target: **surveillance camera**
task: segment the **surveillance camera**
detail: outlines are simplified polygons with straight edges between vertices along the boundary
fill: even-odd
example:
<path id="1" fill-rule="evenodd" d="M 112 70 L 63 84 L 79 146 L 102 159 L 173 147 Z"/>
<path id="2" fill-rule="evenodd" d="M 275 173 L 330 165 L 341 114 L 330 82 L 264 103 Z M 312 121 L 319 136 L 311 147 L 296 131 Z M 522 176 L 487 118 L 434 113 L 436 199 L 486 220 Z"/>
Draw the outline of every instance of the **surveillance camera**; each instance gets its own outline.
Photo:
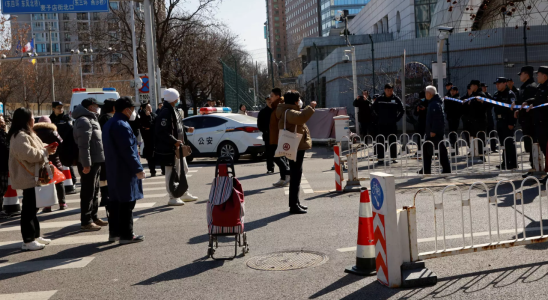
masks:
<path id="1" fill-rule="evenodd" d="M 113 50 L 110 46 L 108 49 L 108 51 L 112 51 Z"/>
<path id="2" fill-rule="evenodd" d="M 441 31 L 445 31 L 451 33 L 452 33 L 454 29 L 453 27 L 449 27 L 442 26 L 438 27 L 438 30 Z"/>
<path id="3" fill-rule="evenodd" d="M 348 55 L 344 55 L 343 58 L 343 63 L 347 63 L 351 60 L 350 59 Z"/>
<path id="4" fill-rule="evenodd" d="M 83 52 L 86 53 L 89 51 L 87 49 L 83 49 Z"/>
<path id="5" fill-rule="evenodd" d="M 93 53 L 93 49 L 90 49 L 89 52 L 92 53 Z"/>
<path id="6" fill-rule="evenodd" d="M 76 54 L 80 54 L 80 52 L 78 49 L 76 50 L 75 51 Z"/>
<path id="7" fill-rule="evenodd" d="M 6 55 L 4 54 L 2 54 L 1 59 L 5 59 L 6 57 Z"/>
<path id="8" fill-rule="evenodd" d="M 31 55 L 30 51 L 29 53 L 28 51 L 27 56 L 30 57 Z"/>
<path id="9" fill-rule="evenodd" d="M 72 53 L 70 54 L 72 54 L 76 53 L 75 52 L 72 48 L 70 52 Z"/>

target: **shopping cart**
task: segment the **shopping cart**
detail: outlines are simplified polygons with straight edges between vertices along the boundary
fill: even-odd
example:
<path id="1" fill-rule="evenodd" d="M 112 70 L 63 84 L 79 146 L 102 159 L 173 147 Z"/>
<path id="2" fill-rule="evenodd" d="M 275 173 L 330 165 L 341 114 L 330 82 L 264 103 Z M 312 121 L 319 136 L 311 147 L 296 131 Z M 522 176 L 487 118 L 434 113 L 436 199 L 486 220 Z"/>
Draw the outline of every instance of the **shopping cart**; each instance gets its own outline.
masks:
<path id="1" fill-rule="evenodd" d="M 228 157 L 220 157 L 217 161 L 215 172 L 215 177 L 212 183 L 210 194 L 207 204 L 207 215 L 209 238 L 208 257 L 216 259 L 213 255 L 218 247 L 218 236 L 235 236 L 235 253 L 233 257 L 223 258 L 218 258 L 233 260 L 238 254 L 238 246 L 242 248 L 242 254 L 245 255 L 249 250 L 246 234 L 244 230 L 244 216 L 245 212 L 244 201 L 244 195 L 242 187 L 235 175 L 234 164 L 232 158 Z"/>

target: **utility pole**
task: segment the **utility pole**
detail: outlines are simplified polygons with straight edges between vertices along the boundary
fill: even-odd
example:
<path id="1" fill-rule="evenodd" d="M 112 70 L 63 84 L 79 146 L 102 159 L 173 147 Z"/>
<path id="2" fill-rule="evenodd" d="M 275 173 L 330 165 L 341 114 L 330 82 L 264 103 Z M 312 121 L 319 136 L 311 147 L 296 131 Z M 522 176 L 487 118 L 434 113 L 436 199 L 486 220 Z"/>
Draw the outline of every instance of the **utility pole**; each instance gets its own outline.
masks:
<path id="1" fill-rule="evenodd" d="M 320 82 L 319 63 L 319 51 L 317 47 L 316 43 L 313 43 L 316 53 L 316 60 L 317 78 L 317 86 L 316 84 L 317 90 L 317 94 L 316 92 L 317 98 L 317 103 L 321 105 L 319 106 L 322 107 L 321 96 Z"/>
<path id="2" fill-rule="evenodd" d="M 151 104 L 153 111 L 157 109 L 157 100 L 155 91 L 156 87 L 156 77 L 155 72 L 156 70 L 154 62 L 154 52 L 155 47 L 153 34 L 152 30 L 153 16 L 152 14 L 153 10 L 151 3 L 151 0 L 144 0 L 143 4 L 144 8 L 145 22 L 145 35 L 146 39 L 147 61 L 147 67 L 148 71 L 147 74 L 149 78 L 149 93 L 151 101 Z"/>
<path id="3" fill-rule="evenodd" d="M 449 37 L 446 41 L 447 60 L 446 64 L 447 72 L 447 81 L 448 83 L 451 82 L 450 62 L 450 58 L 449 41 Z"/>
<path id="4" fill-rule="evenodd" d="M 135 1 L 131 1 L 131 6 L 130 4 L 131 12 L 131 25 L 132 41 L 133 61 L 134 75 L 135 97 L 135 102 L 139 101 L 139 89 L 137 85 L 138 79 L 139 81 L 138 72 L 137 55 L 136 44 L 135 23 Z"/>
<path id="5" fill-rule="evenodd" d="M 52 90 L 52 102 L 55 102 L 55 87 L 54 70 L 54 66 L 55 58 L 51 58 L 51 70 Z M 50 42 L 50 55 L 52 55 L 52 43 L 52 24 L 51 22 L 49 23 L 48 24 L 49 38 Z"/>
<path id="6" fill-rule="evenodd" d="M 269 49 L 267 49 L 269 54 L 270 60 L 270 70 L 272 83 L 272 87 L 274 90 L 275 86 L 274 77 L 273 64 L 274 64 L 271 50 Z"/>
<path id="7" fill-rule="evenodd" d="M 373 89 L 373 97 L 376 93 L 375 78 L 375 66 L 374 49 L 374 44 L 371 33 L 369 36 L 371 43 L 371 47 L 372 65 L 372 71 Z"/>

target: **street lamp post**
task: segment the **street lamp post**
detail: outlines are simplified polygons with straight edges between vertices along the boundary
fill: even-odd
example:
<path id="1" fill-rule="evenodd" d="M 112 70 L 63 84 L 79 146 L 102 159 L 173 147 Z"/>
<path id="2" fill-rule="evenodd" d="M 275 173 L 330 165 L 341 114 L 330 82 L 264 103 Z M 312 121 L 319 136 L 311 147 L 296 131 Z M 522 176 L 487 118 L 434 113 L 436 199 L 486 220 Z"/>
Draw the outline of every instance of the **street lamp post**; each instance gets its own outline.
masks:
<path id="1" fill-rule="evenodd" d="M 316 92 L 317 98 L 317 103 L 320 104 L 320 107 L 323 107 L 321 101 L 321 93 L 320 82 L 319 63 L 319 51 L 317 46 L 316 43 L 313 43 L 313 45 L 315 49 L 317 76 L 317 86 L 316 84 L 317 90 L 317 94 Z"/>
<path id="2" fill-rule="evenodd" d="M 353 45 L 350 50 L 345 50 L 345 56 L 343 59 L 346 63 L 348 60 L 348 53 L 350 53 L 352 58 L 352 64 L 353 84 L 354 98 L 355 100 L 358 96 L 357 85 L 357 70 L 356 61 L 355 48 Z M 358 122 L 358 118 L 359 108 L 354 106 L 355 122 L 356 128 L 356 132 L 359 136 L 360 134 L 360 130 Z"/>

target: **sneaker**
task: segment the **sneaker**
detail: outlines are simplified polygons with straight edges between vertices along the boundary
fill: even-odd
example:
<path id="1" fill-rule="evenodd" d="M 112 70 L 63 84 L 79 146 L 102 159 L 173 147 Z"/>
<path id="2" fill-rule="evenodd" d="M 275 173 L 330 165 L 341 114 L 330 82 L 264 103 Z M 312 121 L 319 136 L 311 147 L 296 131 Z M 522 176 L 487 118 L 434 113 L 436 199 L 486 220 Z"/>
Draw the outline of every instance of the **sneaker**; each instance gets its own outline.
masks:
<path id="1" fill-rule="evenodd" d="M 51 243 L 51 239 L 46 239 L 42 237 L 38 237 L 40 238 L 36 238 L 35 242 L 36 240 L 37 242 L 45 245 L 49 245 Z"/>
<path id="2" fill-rule="evenodd" d="M 64 204 L 60 204 L 59 210 L 65 210 L 69 207 L 68 206 L 65 202 Z"/>
<path id="3" fill-rule="evenodd" d="M 180 198 L 173 198 L 169 200 L 168 205 L 171 206 L 181 206 L 185 204 Z"/>
<path id="4" fill-rule="evenodd" d="M 129 240 L 124 239 L 120 239 L 119 242 L 121 244 L 127 244 L 136 243 L 144 241 L 144 238 L 146 238 L 142 235 L 136 235 L 134 234 L 133 238 Z"/>
<path id="5" fill-rule="evenodd" d="M 290 180 L 290 175 L 286 175 L 286 178 L 284 182 L 283 187 L 285 187 L 289 186 Z"/>
<path id="6" fill-rule="evenodd" d="M 45 207 L 42 209 L 42 213 L 48 213 L 52 212 L 52 211 L 51 207 Z"/>
<path id="7" fill-rule="evenodd" d="M 106 221 L 100 220 L 102 219 L 96 219 L 98 220 L 94 220 L 94 223 L 99 226 L 104 227 L 104 226 L 108 226 L 109 223 Z"/>
<path id="8" fill-rule="evenodd" d="M 267 171 L 267 173 L 265 174 L 269 175 L 273 175 L 274 173 L 274 171 Z"/>
<path id="9" fill-rule="evenodd" d="M 114 236 L 109 234 L 109 238 L 108 241 L 111 242 L 115 242 L 120 240 L 120 237 L 118 236 Z"/>
<path id="10" fill-rule="evenodd" d="M 195 201 L 198 200 L 198 197 L 191 195 L 188 191 L 181 197 L 181 201 L 182 200 L 189 202 Z"/>
<path id="11" fill-rule="evenodd" d="M 285 183 L 285 180 L 280 179 L 278 182 L 274 183 L 273 184 L 274 187 L 283 187 Z"/>
<path id="12" fill-rule="evenodd" d="M 41 250 L 45 248 L 45 245 L 40 243 L 35 240 L 35 241 L 28 243 L 23 243 L 22 246 L 22 251 L 34 251 Z"/>
<path id="13" fill-rule="evenodd" d="M 86 232 L 94 231 L 98 231 L 101 230 L 102 227 L 97 225 L 96 224 L 92 222 L 93 223 L 89 223 L 91 224 L 81 226 L 81 231 Z"/>

